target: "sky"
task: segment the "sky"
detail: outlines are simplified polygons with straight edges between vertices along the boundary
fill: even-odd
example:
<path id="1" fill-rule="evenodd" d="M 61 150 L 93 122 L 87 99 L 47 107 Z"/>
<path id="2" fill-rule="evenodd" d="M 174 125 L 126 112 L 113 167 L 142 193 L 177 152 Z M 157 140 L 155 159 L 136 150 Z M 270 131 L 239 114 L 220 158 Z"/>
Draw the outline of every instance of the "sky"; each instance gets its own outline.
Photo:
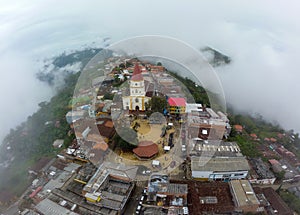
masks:
<path id="1" fill-rule="evenodd" d="M 112 0 L 108 1 L 46 0 L 41 1 L 35 0 L 16 1 L 12 0 L 0 0 L 0 94 L 2 101 L 0 109 L 0 140 L 13 127 L 23 121 L 38 108 L 38 103 L 50 98 L 54 91 L 48 86 L 36 80 L 35 75 L 38 70 L 37 61 L 60 53 L 66 50 L 73 50 L 87 44 L 100 41 L 105 37 L 111 37 L 112 43 L 135 36 L 148 35 L 162 35 L 176 38 L 185 42 L 196 48 L 200 48 L 207 45 L 217 49 L 231 57 L 233 61 L 230 66 L 220 67 L 216 69 L 224 89 L 226 101 L 239 110 L 251 113 L 259 113 L 269 120 L 278 122 L 285 128 L 300 132 L 300 100 L 298 94 L 300 90 L 300 75 L 299 71 L 300 65 L 300 35 L 299 20 L 300 3 L 296 0 L 284 1 L 259 0 L 249 1 L 228 0 L 194 1 L 170 0 L 158 1 L 132 0 L 122 1 Z"/>

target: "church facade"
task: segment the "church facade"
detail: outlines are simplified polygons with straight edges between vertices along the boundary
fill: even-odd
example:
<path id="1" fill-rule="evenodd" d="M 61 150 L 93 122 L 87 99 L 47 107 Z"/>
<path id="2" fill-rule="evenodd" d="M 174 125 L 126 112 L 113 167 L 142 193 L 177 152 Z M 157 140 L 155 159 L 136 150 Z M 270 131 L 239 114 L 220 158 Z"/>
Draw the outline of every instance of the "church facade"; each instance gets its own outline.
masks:
<path id="1" fill-rule="evenodd" d="M 124 110 L 137 111 L 144 111 L 146 110 L 146 106 L 145 104 L 149 102 L 151 98 L 146 96 L 145 85 L 143 76 L 142 76 L 140 68 L 138 64 L 136 64 L 134 68 L 134 71 L 130 80 L 130 84 L 129 95 L 123 96 L 122 101 L 123 99 L 123 108 Z"/>

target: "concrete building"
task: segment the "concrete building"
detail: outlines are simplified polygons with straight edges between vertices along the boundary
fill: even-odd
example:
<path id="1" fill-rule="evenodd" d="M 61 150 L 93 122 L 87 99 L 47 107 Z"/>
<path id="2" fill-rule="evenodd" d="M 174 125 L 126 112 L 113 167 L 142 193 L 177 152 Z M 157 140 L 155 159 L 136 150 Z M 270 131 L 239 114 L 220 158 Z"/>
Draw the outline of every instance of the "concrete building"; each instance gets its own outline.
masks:
<path id="1" fill-rule="evenodd" d="M 265 164 L 261 159 L 262 158 L 257 159 L 253 158 L 248 160 L 251 166 L 250 174 L 250 180 L 249 178 L 250 183 L 255 184 L 272 184 L 275 182 L 276 178 L 272 171 L 271 172 L 270 167 Z"/>
<path id="2" fill-rule="evenodd" d="M 229 182 L 231 193 L 232 194 L 235 205 L 237 211 L 240 211 L 244 213 L 251 212 L 256 212 L 263 211 L 263 209 L 259 208 L 260 203 L 259 202 L 254 191 L 253 190 L 251 185 L 249 181 L 245 180 L 234 180 Z"/>
<path id="3" fill-rule="evenodd" d="M 226 115 L 219 111 L 217 114 L 212 108 L 205 108 L 201 106 L 203 105 L 197 104 L 187 104 L 187 120 L 189 135 L 190 138 L 212 139 L 221 139 L 225 136 L 226 137 L 230 134 L 231 130 L 231 125 L 230 127 L 229 121 Z"/>
<path id="4" fill-rule="evenodd" d="M 178 98 L 170 97 L 169 99 L 168 97 L 169 113 L 172 114 L 184 114 L 186 111 L 186 102 L 185 98 Z"/>
<path id="5" fill-rule="evenodd" d="M 191 159 L 191 165 L 192 177 L 198 179 L 206 181 L 209 180 L 221 180 L 228 181 L 234 179 L 242 179 L 246 178 L 250 169 L 247 159 L 240 153 L 240 150 L 237 144 L 233 142 L 213 141 L 212 140 L 204 141 L 191 140 L 188 147 L 188 152 Z"/>
<path id="6" fill-rule="evenodd" d="M 187 204 L 188 186 L 187 184 L 175 183 L 170 183 L 167 175 L 154 174 L 150 176 L 148 184 L 147 200 L 145 204 L 147 204 L 147 208 L 150 207 L 161 207 L 168 210 L 169 214 L 189 214 Z"/>
<path id="7" fill-rule="evenodd" d="M 87 182 L 82 191 L 82 195 L 85 197 L 87 202 L 96 206 L 109 209 L 115 211 L 119 214 L 123 214 L 125 206 L 135 186 L 134 182 L 132 181 L 136 176 L 137 171 L 137 167 L 133 166 L 126 166 L 123 164 L 117 164 L 108 162 L 104 162 L 98 169 L 91 179 Z"/>
<path id="8" fill-rule="evenodd" d="M 40 214 L 49 215 L 80 215 L 76 213 L 54 202 L 49 199 L 44 199 L 35 206 L 35 208 Z"/>

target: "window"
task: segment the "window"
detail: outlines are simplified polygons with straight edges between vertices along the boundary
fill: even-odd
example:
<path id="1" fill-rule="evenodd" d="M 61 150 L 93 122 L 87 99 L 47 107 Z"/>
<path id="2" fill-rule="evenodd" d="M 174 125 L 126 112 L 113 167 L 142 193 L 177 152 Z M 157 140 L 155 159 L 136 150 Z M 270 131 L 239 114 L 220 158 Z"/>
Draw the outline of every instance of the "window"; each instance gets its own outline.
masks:
<path id="1" fill-rule="evenodd" d="M 138 104 L 139 100 L 138 97 L 137 99 L 136 97 L 135 102 L 137 102 Z"/>
<path id="2" fill-rule="evenodd" d="M 234 176 L 243 176 L 245 174 L 243 173 L 238 173 L 234 174 Z"/>
<path id="3" fill-rule="evenodd" d="M 202 129 L 202 134 L 205 135 L 209 134 L 208 133 L 208 131 L 204 129 L 203 131 Z"/>

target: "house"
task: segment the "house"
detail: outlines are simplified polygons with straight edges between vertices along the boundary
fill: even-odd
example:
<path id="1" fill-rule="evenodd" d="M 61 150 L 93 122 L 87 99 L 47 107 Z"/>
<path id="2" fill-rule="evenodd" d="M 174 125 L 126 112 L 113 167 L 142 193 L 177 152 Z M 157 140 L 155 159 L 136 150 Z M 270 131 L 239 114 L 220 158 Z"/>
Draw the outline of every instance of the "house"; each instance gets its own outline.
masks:
<path id="1" fill-rule="evenodd" d="M 243 126 L 241 125 L 235 125 L 233 126 L 236 132 L 241 133 L 243 132 Z"/>
<path id="2" fill-rule="evenodd" d="M 257 140 L 258 136 L 254 133 L 251 133 L 250 136 L 253 140 Z"/>
<path id="3" fill-rule="evenodd" d="M 186 111 L 186 102 L 185 98 L 178 98 L 170 97 L 169 99 L 168 97 L 169 113 L 172 114 L 184 114 Z"/>
<path id="4" fill-rule="evenodd" d="M 250 174 L 250 180 L 249 178 L 250 183 L 255 184 L 272 184 L 275 182 L 276 178 L 272 171 L 271 171 L 269 166 L 263 162 L 261 158 L 252 158 L 248 160 L 250 161 L 249 162 L 252 168 L 251 167 Z"/>
<path id="5" fill-rule="evenodd" d="M 57 148 L 61 148 L 64 142 L 64 140 L 62 139 L 58 139 L 53 142 L 53 147 Z"/>

